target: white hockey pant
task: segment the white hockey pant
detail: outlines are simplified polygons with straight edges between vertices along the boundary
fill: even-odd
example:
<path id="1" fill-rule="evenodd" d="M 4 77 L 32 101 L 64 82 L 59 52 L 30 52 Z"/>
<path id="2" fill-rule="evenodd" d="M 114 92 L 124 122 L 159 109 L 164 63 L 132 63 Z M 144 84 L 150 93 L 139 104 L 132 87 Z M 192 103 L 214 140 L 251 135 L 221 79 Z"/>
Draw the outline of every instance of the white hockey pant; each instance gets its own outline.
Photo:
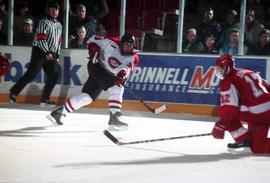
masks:
<path id="1" fill-rule="evenodd" d="M 122 86 L 120 87 L 116 85 L 113 86 L 108 89 L 109 95 L 109 104 L 108 102 L 110 112 L 114 113 L 113 114 L 117 112 L 120 112 L 122 107 L 122 100 L 124 91 L 124 87 Z"/>
<path id="2" fill-rule="evenodd" d="M 79 109 L 80 108 L 84 106 L 88 105 L 93 101 L 91 97 L 90 98 L 89 94 L 85 93 L 81 93 L 81 94 L 74 96 L 73 96 L 65 103 L 63 113 L 66 113 L 64 112 L 66 109 L 66 112 L 72 112 Z"/>

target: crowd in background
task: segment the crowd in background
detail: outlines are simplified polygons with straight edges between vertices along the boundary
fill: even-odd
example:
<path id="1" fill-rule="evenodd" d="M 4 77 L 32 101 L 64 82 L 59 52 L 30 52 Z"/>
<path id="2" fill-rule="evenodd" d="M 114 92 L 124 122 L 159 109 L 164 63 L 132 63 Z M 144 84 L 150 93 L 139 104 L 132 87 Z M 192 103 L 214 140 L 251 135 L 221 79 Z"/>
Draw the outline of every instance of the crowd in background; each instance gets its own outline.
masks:
<path id="1" fill-rule="evenodd" d="M 182 53 L 198 53 L 210 54 L 229 53 L 237 56 L 240 36 L 239 27 L 240 29 L 239 18 L 241 0 L 215 0 L 204 12 L 202 17 L 199 14 L 198 0 L 187 0 L 192 8 L 186 9 L 187 13 L 198 14 L 198 20 L 203 17 L 201 21 L 194 27 L 190 27 L 184 24 L 185 33 L 183 38 L 182 49 Z M 110 20 L 108 16 L 112 4 L 105 0 L 70 0 L 69 25 L 69 48 L 80 48 L 82 49 L 86 47 L 86 41 L 93 35 L 108 36 L 106 29 L 107 25 Z M 244 45 L 244 53 L 248 55 L 270 55 L 270 2 L 266 0 L 247 0 L 247 4 L 245 24 Z M 35 0 L 16 0 L 14 14 L 14 37 L 13 41 L 15 45 L 31 46 L 37 21 L 46 14 L 46 5 L 47 1 L 41 1 L 37 4 Z M 8 21 L 7 4 L 8 0 L 0 0 L 0 44 L 7 44 L 7 19 Z M 63 24 L 63 11 L 60 12 L 59 21 Z M 58 0 L 63 8 L 64 0 Z"/>
<path id="2" fill-rule="evenodd" d="M 102 22 L 103 17 L 108 14 L 109 10 L 106 0 L 76 0 L 70 1 L 69 26 L 69 48 L 85 48 L 86 40 L 90 38 L 93 34 L 94 35 L 106 36 L 105 28 Z M 31 46 L 34 37 L 34 33 L 37 23 L 42 17 L 46 16 L 47 9 L 46 5 L 50 0 L 45 1 L 41 1 L 38 3 L 36 3 L 32 0 L 15 0 L 14 21 L 14 25 L 13 30 L 14 40 L 13 38 L 14 45 L 27 46 Z M 7 6 L 7 1 L 1 0 L 0 1 L 0 44 L 7 44 L 7 24 L 8 19 Z M 63 11 L 60 11 L 59 21 L 63 24 Z M 64 1 L 60 1 L 54 0 L 61 4 L 62 10 Z"/>
<path id="3" fill-rule="evenodd" d="M 240 28 L 238 12 L 233 9 L 229 9 L 226 15 L 226 21 L 221 24 L 214 19 L 214 9 L 208 8 L 204 13 L 202 21 L 198 24 L 196 28 L 191 28 L 186 31 L 185 38 L 183 44 L 183 52 L 188 53 L 199 53 L 218 54 L 216 53 L 238 55 L 238 50 L 240 38 Z M 270 55 L 270 36 L 269 25 L 261 23 L 257 18 L 255 12 L 256 9 L 249 7 L 246 11 L 244 34 L 244 53 L 248 55 Z"/>

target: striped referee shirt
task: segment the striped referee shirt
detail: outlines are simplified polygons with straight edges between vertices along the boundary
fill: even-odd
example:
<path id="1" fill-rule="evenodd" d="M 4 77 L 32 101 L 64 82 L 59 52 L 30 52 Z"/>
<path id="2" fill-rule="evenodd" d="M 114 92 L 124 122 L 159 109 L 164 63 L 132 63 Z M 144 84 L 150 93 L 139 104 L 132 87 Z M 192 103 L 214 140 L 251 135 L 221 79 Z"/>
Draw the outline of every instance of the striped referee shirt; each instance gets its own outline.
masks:
<path id="1" fill-rule="evenodd" d="M 54 21 L 47 17 L 40 20 L 39 21 L 36 29 L 35 36 L 33 43 L 33 46 L 37 46 L 39 48 L 45 53 L 55 53 L 59 54 L 62 42 L 62 36 L 61 38 L 62 32 L 62 26 L 60 22 L 58 21 Z"/>

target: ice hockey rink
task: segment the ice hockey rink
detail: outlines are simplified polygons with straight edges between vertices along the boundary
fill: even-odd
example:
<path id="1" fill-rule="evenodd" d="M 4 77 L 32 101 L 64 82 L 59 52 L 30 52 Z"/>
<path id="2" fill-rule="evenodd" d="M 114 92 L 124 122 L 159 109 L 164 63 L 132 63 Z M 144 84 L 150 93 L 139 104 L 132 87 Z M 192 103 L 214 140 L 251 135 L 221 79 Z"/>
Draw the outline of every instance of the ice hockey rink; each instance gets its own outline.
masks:
<path id="1" fill-rule="evenodd" d="M 266 155 L 254 155 L 249 152 L 228 152 L 226 145 L 233 140 L 227 133 L 225 140 L 217 140 L 209 136 L 180 139 L 120 146 L 116 145 L 103 135 L 103 130 L 107 128 L 108 116 L 107 111 L 102 109 L 93 109 L 87 108 L 68 115 L 63 126 L 56 126 L 46 119 L 51 108 L 41 108 L 37 105 L 9 104 L 0 104 L 0 183 L 7 183 L 181 183 L 218 183 L 236 183 L 240 182 L 249 183 L 267 183 L 270 179 L 270 158 Z M 175 115 L 163 113 L 162 114 L 138 113 L 130 111 L 123 111 L 125 121 L 129 124 L 129 130 L 111 133 L 124 142 L 197 134 L 210 132 L 217 118 L 187 115 Z"/>

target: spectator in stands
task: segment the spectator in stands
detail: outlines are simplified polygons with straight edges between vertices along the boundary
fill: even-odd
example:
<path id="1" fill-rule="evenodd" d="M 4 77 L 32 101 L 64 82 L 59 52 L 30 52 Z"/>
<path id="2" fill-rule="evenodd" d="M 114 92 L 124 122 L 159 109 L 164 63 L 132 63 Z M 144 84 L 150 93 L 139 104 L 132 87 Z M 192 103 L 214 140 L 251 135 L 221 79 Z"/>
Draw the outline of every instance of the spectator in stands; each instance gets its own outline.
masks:
<path id="1" fill-rule="evenodd" d="M 259 35 L 261 31 L 264 27 L 264 26 L 255 19 L 255 15 L 253 10 L 247 10 L 245 22 L 245 43 L 248 47 L 249 46 L 256 44 L 257 40 L 259 40 Z"/>
<path id="2" fill-rule="evenodd" d="M 90 7 L 94 10 L 92 12 L 91 10 L 90 18 L 86 24 L 84 25 L 86 29 L 86 38 L 88 39 L 93 36 L 91 35 L 96 35 L 97 28 L 100 23 L 101 25 L 104 16 L 108 14 L 109 11 L 108 6 L 106 0 L 100 0 L 98 1 L 92 1 L 92 5 L 94 5 Z"/>
<path id="3" fill-rule="evenodd" d="M 3 0 L 0 0 L 0 18 L 2 21 L 2 27 L 1 32 L 5 34 L 7 34 L 7 28 L 8 18 L 8 14 L 6 8 L 6 6 Z"/>
<path id="4" fill-rule="evenodd" d="M 27 46 L 32 46 L 32 44 L 34 37 L 33 29 L 34 23 L 33 25 L 33 20 L 29 18 L 25 18 L 27 19 L 24 19 L 23 24 L 22 23 L 23 30 L 19 33 L 15 35 L 14 40 L 14 45 Z"/>
<path id="5" fill-rule="evenodd" d="M 84 25 L 86 29 L 86 38 L 88 39 L 92 37 L 94 35 L 96 35 L 96 33 L 98 21 L 93 15 L 85 25 Z"/>
<path id="6" fill-rule="evenodd" d="M 30 15 L 29 8 L 27 3 L 23 2 L 22 4 L 19 4 L 18 11 L 16 15 L 14 17 L 14 35 L 19 34 L 24 31 L 22 30 L 24 29 L 22 25 L 24 24 L 24 20 L 27 18 L 29 18 L 33 21 L 34 20 L 32 16 Z"/>
<path id="7" fill-rule="evenodd" d="M 96 30 L 96 35 L 99 36 L 103 37 L 107 36 L 107 32 L 104 26 L 100 21 L 97 25 Z"/>
<path id="8" fill-rule="evenodd" d="M 211 34 L 216 38 L 214 39 L 218 39 L 221 33 L 222 29 L 220 24 L 215 21 L 214 20 L 214 12 L 212 8 L 209 8 L 205 11 L 202 22 L 197 26 L 197 30 L 198 36 L 202 42 L 203 41 L 206 40 L 206 36 L 210 34 Z"/>
<path id="9" fill-rule="evenodd" d="M 214 10 L 215 14 L 215 20 L 220 23 L 222 24 L 226 22 L 227 16 L 226 18 L 227 11 L 231 9 L 238 10 L 241 2 L 238 0 L 212 0 L 213 4 L 212 6 Z"/>
<path id="10" fill-rule="evenodd" d="M 78 4 L 76 7 L 75 14 L 75 16 L 71 17 L 70 20 L 69 25 L 69 29 L 70 39 L 75 39 L 77 32 L 76 28 L 77 28 L 85 24 L 89 21 L 89 17 L 87 16 L 86 15 L 86 6 L 82 4 Z"/>
<path id="11" fill-rule="evenodd" d="M 0 44 L 7 44 L 7 35 L 8 34 L 4 33 L 4 31 L 2 31 L 3 26 L 3 22 L 1 18 L 0 21 Z"/>
<path id="12" fill-rule="evenodd" d="M 249 47 L 248 46 L 247 55 L 270 55 L 270 30 L 268 29 L 264 29 L 260 32 L 259 37 L 259 42 L 256 44 Z"/>
<path id="13" fill-rule="evenodd" d="M 204 43 L 204 51 L 203 49 L 202 53 L 211 54 L 218 54 L 218 49 L 216 48 L 215 41 L 216 40 L 214 36 L 212 34 L 208 34 L 210 35 L 207 35 L 205 40 Z"/>
<path id="14" fill-rule="evenodd" d="M 187 31 L 184 42 L 183 43 L 182 49 L 183 51 L 181 52 L 186 53 L 201 53 L 203 50 L 203 44 L 198 40 L 197 31 L 197 30 L 192 28 L 192 29 L 187 30 Z"/>
<path id="15" fill-rule="evenodd" d="M 47 5 L 49 0 L 44 0 L 40 1 L 39 0 L 37 4 L 37 0 L 27 0 L 29 9 L 30 9 L 31 13 L 30 14 L 34 17 L 29 17 L 33 19 L 31 20 L 36 20 L 36 24 L 34 25 L 37 25 L 37 21 L 41 19 L 45 16 L 47 15 L 47 11 L 48 11 Z M 35 17 L 35 19 L 32 18 Z"/>
<path id="16" fill-rule="evenodd" d="M 231 30 L 234 29 L 238 29 L 238 30 L 240 29 L 240 25 L 238 21 L 238 13 L 234 10 L 229 10 L 228 14 L 227 15 L 227 20 L 224 26 L 223 27 L 223 28 L 220 38 L 217 42 L 217 45 L 219 48 L 223 46 L 224 45 L 228 44 Z"/>
<path id="17" fill-rule="evenodd" d="M 265 28 L 270 29 L 270 18 L 267 19 L 269 20 L 266 20 L 265 24 L 264 22 Z M 266 16 L 270 17 L 270 6 L 269 8 L 268 12 L 269 10 L 269 15 Z"/>
<path id="18" fill-rule="evenodd" d="M 232 29 L 230 33 L 229 39 L 229 43 L 225 44 L 220 50 L 220 53 L 223 54 L 237 55 L 238 53 L 239 36 L 240 34 L 239 35 L 239 30 L 237 29 Z"/>
<path id="19" fill-rule="evenodd" d="M 253 11 L 255 15 L 257 20 L 260 22 L 264 22 L 264 21 L 266 17 L 266 7 L 259 1 L 261 0 L 247 0 L 247 6 L 246 4 L 247 9 L 249 9 Z"/>
<path id="20" fill-rule="evenodd" d="M 269 19 L 270 15 L 270 1 L 268 0 L 263 0 L 262 2 L 263 4 L 266 8 L 266 12 L 264 24 L 267 29 L 270 29 L 270 17 Z"/>
<path id="21" fill-rule="evenodd" d="M 103 17 L 107 15 L 109 11 L 108 5 L 106 0 L 76 0 L 76 3 L 80 4 L 84 4 L 85 5 L 87 10 L 86 14 L 89 16 L 96 16 L 94 15 L 99 14 L 100 17 Z M 116 1 L 115 3 L 117 3 Z"/>
<path id="22" fill-rule="evenodd" d="M 73 38 L 70 42 L 70 43 L 69 47 L 72 48 L 78 48 L 82 49 L 87 48 L 86 41 L 87 41 L 85 37 L 86 35 L 86 30 L 84 26 L 82 25 L 78 27 L 77 28 L 77 32 L 74 40 Z"/>

